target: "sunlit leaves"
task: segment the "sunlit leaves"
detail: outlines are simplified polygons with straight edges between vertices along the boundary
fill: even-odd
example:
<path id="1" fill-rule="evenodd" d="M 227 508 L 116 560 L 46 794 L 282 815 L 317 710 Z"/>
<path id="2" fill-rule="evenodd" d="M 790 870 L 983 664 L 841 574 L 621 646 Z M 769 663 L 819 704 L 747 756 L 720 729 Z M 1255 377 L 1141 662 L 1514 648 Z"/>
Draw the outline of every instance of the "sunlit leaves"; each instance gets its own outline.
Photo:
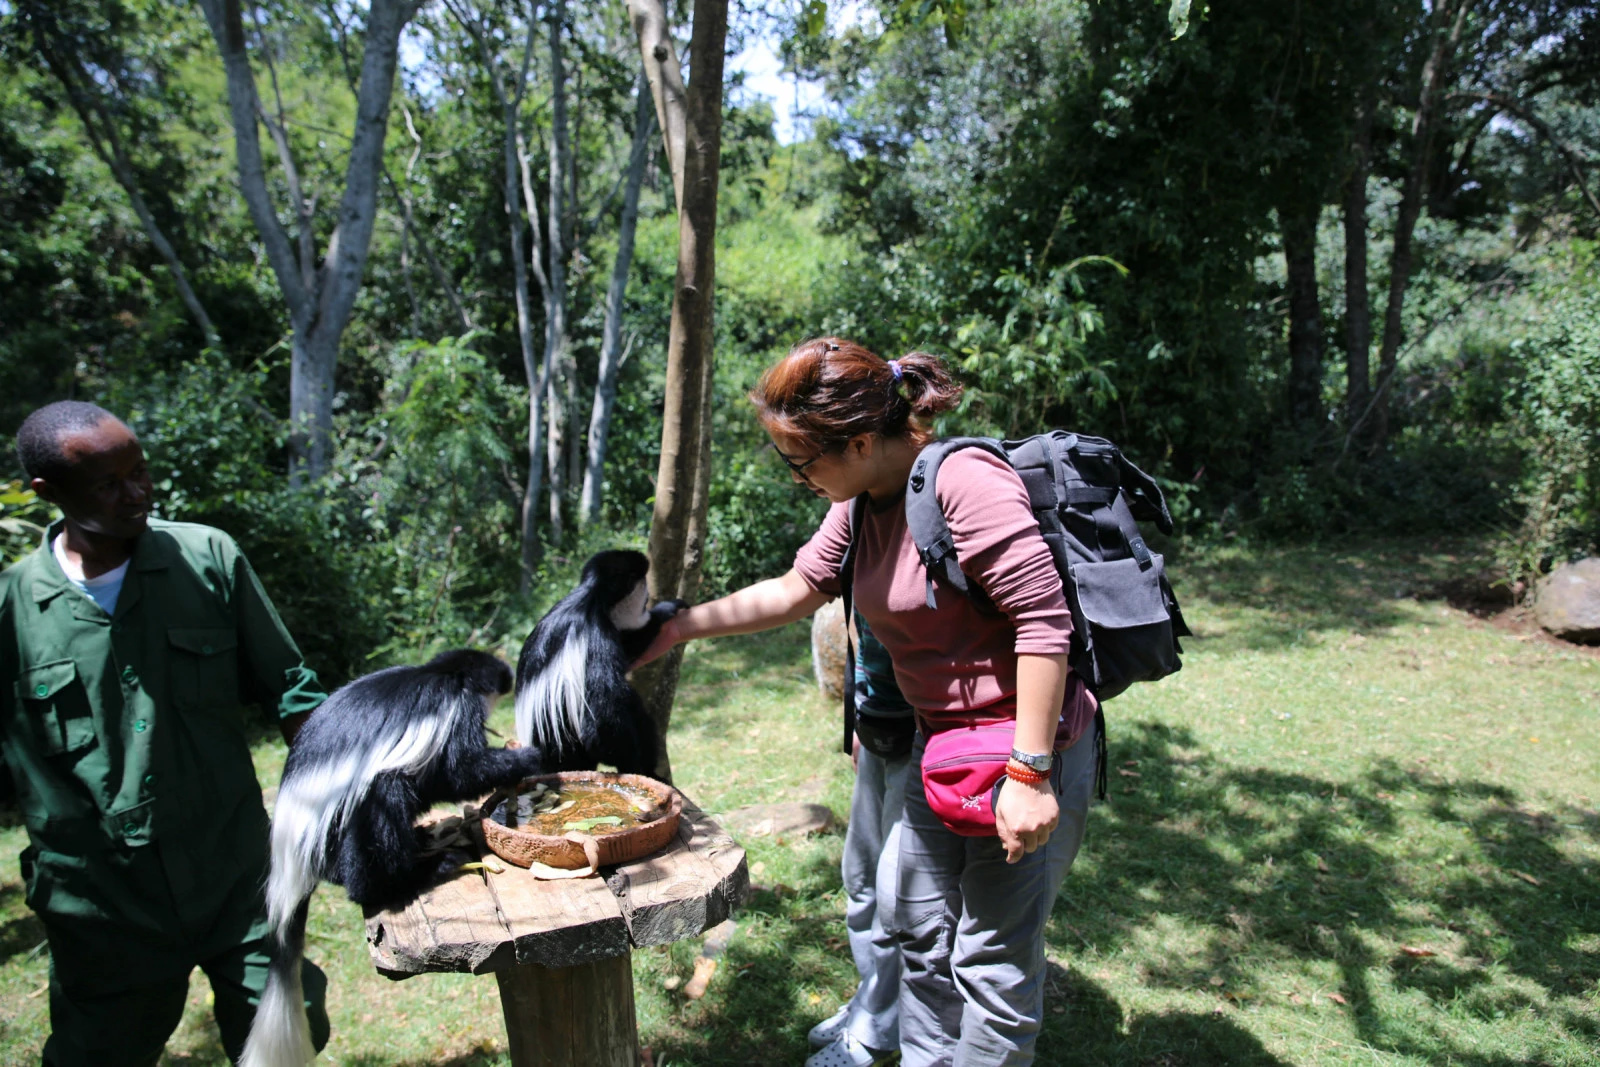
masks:
<path id="1" fill-rule="evenodd" d="M 1102 323 L 1099 311 L 1085 296 L 1079 270 L 1088 265 L 1107 266 L 1124 275 L 1125 268 L 1104 256 L 1086 256 L 1049 270 L 1043 277 L 1017 270 L 1004 271 L 992 285 L 1002 296 L 1000 317 L 972 313 L 956 332 L 958 364 L 969 387 L 966 399 L 968 413 L 1005 437 L 1033 432 L 1046 423 L 1049 411 L 1068 401 L 1097 410 L 1118 396 L 1109 361 L 1091 359 L 1086 342 Z"/>

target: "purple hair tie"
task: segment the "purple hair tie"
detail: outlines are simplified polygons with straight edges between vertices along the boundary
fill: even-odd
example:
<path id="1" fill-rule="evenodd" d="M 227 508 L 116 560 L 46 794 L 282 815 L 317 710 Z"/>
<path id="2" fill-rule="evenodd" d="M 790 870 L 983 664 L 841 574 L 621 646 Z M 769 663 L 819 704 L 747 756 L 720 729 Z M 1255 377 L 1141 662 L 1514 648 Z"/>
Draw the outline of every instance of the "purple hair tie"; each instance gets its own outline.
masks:
<path id="1" fill-rule="evenodd" d="M 890 359 L 887 364 L 892 373 L 894 382 L 898 383 L 902 377 L 902 369 L 898 360 Z"/>

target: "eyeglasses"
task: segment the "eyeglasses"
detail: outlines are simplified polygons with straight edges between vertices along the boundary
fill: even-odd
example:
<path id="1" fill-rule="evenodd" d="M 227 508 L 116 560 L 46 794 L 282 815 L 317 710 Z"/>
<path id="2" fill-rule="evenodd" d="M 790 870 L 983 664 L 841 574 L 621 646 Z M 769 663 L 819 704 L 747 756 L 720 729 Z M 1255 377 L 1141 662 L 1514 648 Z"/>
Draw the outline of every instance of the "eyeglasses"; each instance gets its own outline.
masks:
<path id="1" fill-rule="evenodd" d="M 819 460 L 828 453 L 822 452 L 801 463 L 796 463 L 773 445 L 773 450 L 793 474 L 802 478 L 806 478 L 806 469 Z"/>

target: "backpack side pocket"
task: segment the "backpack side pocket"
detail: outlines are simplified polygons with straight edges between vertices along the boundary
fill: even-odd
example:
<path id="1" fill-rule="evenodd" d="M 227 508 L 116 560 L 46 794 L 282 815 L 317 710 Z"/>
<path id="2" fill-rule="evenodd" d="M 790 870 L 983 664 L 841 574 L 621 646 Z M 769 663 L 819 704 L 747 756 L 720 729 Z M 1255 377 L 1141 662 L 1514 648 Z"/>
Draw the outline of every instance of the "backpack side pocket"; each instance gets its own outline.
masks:
<path id="1" fill-rule="evenodd" d="M 1074 617 L 1083 627 L 1081 653 L 1075 656 L 1072 665 L 1091 685 L 1101 701 L 1112 698 L 1135 682 L 1158 680 L 1181 669 L 1162 556 L 1153 554 L 1143 567 L 1135 558 L 1098 563 L 1080 562 L 1073 567 L 1067 591 Z"/>

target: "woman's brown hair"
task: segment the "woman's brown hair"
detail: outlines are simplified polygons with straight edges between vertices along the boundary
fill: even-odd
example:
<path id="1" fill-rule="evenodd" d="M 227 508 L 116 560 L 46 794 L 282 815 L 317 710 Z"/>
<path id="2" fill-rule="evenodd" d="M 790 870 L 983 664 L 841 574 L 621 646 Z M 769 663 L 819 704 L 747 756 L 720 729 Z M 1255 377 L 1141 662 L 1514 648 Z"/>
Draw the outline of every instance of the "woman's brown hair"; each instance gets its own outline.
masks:
<path id="1" fill-rule="evenodd" d="M 803 341 L 767 371 L 749 396 L 766 431 L 807 440 L 825 452 L 842 449 L 851 437 L 864 433 L 908 438 L 919 447 L 932 439 L 931 418 L 956 406 L 963 389 L 937 357 L 917 350 L 889 362 L 855 342 L 832 336 Z"/>

